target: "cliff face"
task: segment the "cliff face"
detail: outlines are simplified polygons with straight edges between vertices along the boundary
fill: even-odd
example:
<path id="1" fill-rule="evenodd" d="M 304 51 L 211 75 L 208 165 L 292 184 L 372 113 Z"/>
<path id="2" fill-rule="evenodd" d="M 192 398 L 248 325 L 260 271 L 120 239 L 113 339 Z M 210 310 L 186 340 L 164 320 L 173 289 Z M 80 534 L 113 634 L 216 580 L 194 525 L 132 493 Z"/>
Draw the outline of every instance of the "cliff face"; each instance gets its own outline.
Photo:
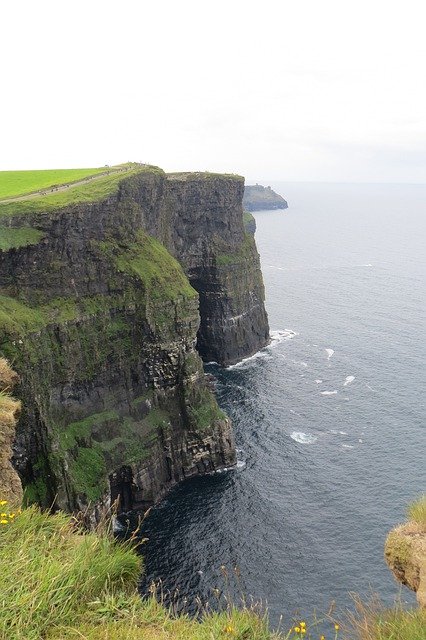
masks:
<path id="1" fill-rule="evenodd" d="M 198 349 L 205 361 L 215 361 L 224 365 L 231 364 L 253 354 L 269 342 L 269 329 L 264 304 L 264 290 L 258 255 L 253 237 L 245 233 L 241 203 L 244 189 L 243 179 L 238 177 L 221 177 L 203 174 L 178 174 L 167 177 L 166 215 L 173 233 L 171 237 L 165 237 L 164 241 L 183 266 L 191 284 L 199 292 L 201 324 L 198 334 Z"/>
<path id="2" fill-rule="evenodd" d="M 244 208 L 248 211 L 271 210 L 288 208 L 287 201 L 281 196 L 271 189 L 271 187 L 266 187 L 257 184 L 255 185 L 248 185 L 245 187 L 243 203 Z"/>
<path id="3" fill-rule="evenodd" d="M 11 247 L 0 252 L 0 352 L 12 360 L 22 380 L 18 390 L 24 409 L 17 430 L 13 462 L 23 482 L 27 500 L 71 510 L 84 508 L 89 502 L 98 507 L 120 496 L 123 509 L 143 507 L 160 498 L 176 481 L 236 462 L 231 427 L 206 384 L 196 345 L 197 331 L 200 353 L 225 364 L 250 354 L 266 343 L 268 332 L 258 258 L 254 243 L 243 235 L 241 211 L 242 179 L 215 176 L 176 176 L 168 178 L 160 170 L 142 171 L 121 181 L 115 193 L 98 202 L 70 205 L 54 211 L 27 212 L 1 219 Z M 182 264 L 192 285 L 172 253 Z M 197 290 L 200 297 L 200 320 Z"/>

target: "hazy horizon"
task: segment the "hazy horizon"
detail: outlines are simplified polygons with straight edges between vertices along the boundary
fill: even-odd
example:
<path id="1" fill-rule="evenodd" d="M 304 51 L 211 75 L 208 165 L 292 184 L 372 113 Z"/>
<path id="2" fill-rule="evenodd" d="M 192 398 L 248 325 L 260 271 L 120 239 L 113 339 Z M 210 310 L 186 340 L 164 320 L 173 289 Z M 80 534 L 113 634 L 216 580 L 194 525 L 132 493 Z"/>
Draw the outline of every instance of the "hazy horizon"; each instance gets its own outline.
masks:
<path id="1" fill-rule="evenodd" d="M 287 0 L 267 0 L 254 8 L 239 0 L 230 3 L 220 0 L 212 7 L 191 0 L 157 5 L 125 0 L 121 3 L 76 0 L 71 9 L 52 0 L 18 0 L 3 7 L 2 53 L 4 98 L 0 105 L 2 136 L 0 170 L 105 166 L 133 160 L 157 165 L 168 171 L 207 171 L 238 173 L 253 181 L 285 179 L 290 182 L 424 183 L 426 174 L 426 86 L 423 67 L 426 56 L 426 43 L 423 33 L 426 9 L 422 1 L 392 2 L 359 0 L 294 3 Z"/>

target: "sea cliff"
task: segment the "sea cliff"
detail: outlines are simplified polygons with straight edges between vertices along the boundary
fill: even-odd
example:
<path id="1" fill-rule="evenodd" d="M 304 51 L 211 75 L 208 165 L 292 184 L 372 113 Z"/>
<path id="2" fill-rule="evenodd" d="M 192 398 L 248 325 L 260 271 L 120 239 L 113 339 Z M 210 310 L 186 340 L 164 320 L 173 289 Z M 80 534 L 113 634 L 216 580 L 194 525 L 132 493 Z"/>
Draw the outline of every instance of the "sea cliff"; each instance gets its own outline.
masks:
<path id="1" fill-rule="evenodd" d="M 84 187 L 71 188 L 68 199 L 55 195 L 0 206 L 0 354 L 9 358 L 21 378 L 15 392 L 23 407 L 16 431 L 12 462 L 22 481 L 26 501 L 73 511 L 90 506 L 94 519 L 98 510 L 120 496 L 122 509 L 145 507 L 162 497 L 173 484 L 192 475 L 206 473 L 235 463 L 235 452 L 230 421 L 220 410 L 204 376 L 201 357 L 226 365 L 252 354 L 267 343 L 269 334 L 259 260 L 253 238 L 244 233 L 242 214 L 243 178 L 210 174 L 180 174 L 168 176 L 158 168 L 134 165 L 128 173 L 116 177 L 108 190 L 97 187 L 98 195 L 88 197 Z"/>
<path id="2" fill-rule="evenodd" d="M 288 203 L 283 197 L 272 190 L 270 186 L 267 187 L 257 184 L 255 185 L 248 185 L 245 187 L 243 203 L 244 208 L 248 211 L 272 210 L 279 209 L 284 209 L 288 208 Z"/>

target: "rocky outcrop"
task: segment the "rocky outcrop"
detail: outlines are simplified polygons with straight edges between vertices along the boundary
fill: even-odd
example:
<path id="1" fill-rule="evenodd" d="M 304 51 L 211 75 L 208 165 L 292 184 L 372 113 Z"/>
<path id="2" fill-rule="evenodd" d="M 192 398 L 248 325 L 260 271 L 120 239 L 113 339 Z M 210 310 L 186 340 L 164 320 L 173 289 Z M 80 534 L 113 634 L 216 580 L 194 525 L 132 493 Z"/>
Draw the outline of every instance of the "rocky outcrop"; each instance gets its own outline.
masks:
<path id="1" fill-rule="evenodd" d="M 272 210 L 279 209 L 284 209 L 288 208 L 288 203 L 284 198 L 272 190 L 270 186 L 266 187 L 257 184 L 255 185 L 248 185 L 245 187 L 243 203 L 244 208 L 248 211 Z"/>
<path id="2" fill-rule="evenodd" d="M 426 607 L 426 528 L 414 522 L 408 522 L 393 529 L 388 536 L 385 545 L 385 558 L 388 565 L 398 581 L 416 592 L 418 602 L 421 607 Z"/>
<path id="3" fill-rule="evenodd" d="M 0 500 L 5 500 L 9 503 L 15 505 L 20 505 L 22 501 L 22 487 L 20 479 L 16 471 L 11 464 L 12 451 L 12 447 L 15 437 L 15 431 L 17 419 L 20 411 L 20 402 L 16 400 L 11 396 L 11 392 L 18 381 L 18 377 L 4 358 L 0 358 Z"/>
<path id="4" fill-rule="evenodd" d="M 12 359 L 22 381 L 17 391 L 24 407 L 16 436 L 13 461 L 25 488 L 25 500 L 68 510 L 83 509 L 90 503 L 94 511 L 120 496 L 123 509 L 144 507 L 159 499 L 173 484 L 192 475 L 205 473 L 236 462 L 230 421 L 220 410 L 204 378 L 202 363 L 195 346 L 204 357 L 227 365 L 266 345 L 268 334 L 259 261 L 253 239 L 244 234 L 241 203 L 244 182 L 238 177 L 200 174 L 167 176 L 160 170 L 143 169 L 120 181 L 115 192 L 92 203 L 72 203 L 58 210 L 21 212 L 4 218 L 11 248 L 0 252 L 0 353 Z M 12 238 L 15 229 L 32 241 L 20 246 Z"/>

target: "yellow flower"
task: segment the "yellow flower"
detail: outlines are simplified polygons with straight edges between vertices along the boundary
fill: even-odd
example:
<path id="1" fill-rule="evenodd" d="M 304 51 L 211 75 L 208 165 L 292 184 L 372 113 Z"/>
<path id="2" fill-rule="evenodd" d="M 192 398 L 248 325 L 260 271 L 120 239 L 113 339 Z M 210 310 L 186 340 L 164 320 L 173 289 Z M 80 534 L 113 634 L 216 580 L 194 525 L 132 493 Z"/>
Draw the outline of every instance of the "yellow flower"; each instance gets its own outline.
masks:
<path id="1" fill-rule="evenodd" d="M 226 627 L 225 628 L 225 632 L 228 633 L 234 633 L 234 628 L 232 626 L 228 626 Z"/>
<path id="2" fill-rule="evenodd" d="M 340 625 L 336 623 L 334 626 L 335 630 L 338 631 L 340 627 L 338 626 Z"/>
<path id="3" fill-rule="evenodd" d="M 7 504 L 8 503 L 7 500 L 1 500 L 0 502 L 0 506 L 3 506 Z"/>
<path id="4" fill-rule="evenodd" d="M 0 520 L 0 524 L 8 524 L 8 520 L 2 519 Z"/>
<path id="5" fill-rule="evenodd" d="M 10 515 L 9 513 L 9 518 L 14 518 L 15 517 L 15 513 L 11 513 Z"/>
<path id="6" fill-rule="evenodd" d="M 297 633 L 300 633 L 300 627 L 294 627 L 294 631 Z"/>
<path id="7" fill-rule="evenodd" d="M 306 633 L 306 628 L 304 627 L 301 628 L 301 633 L 304 634 Z"/>
<path id="8" fill-rule="evenodd" d="M 303 621 L 300 622 L 300 627 L 306 627 L 306 623 Z"/>
<path id="9" fill-rule="evenodd" d="M 325 636 L 323 635 L 321 635 L 320 640 L 325 640 Z"/>
<path id="10" fill-rule="evenodd" d="M 1 512 L 0 517 L 3 518 L 7 517 L 7 514 L 6 513 L 2 513 Z"/>

